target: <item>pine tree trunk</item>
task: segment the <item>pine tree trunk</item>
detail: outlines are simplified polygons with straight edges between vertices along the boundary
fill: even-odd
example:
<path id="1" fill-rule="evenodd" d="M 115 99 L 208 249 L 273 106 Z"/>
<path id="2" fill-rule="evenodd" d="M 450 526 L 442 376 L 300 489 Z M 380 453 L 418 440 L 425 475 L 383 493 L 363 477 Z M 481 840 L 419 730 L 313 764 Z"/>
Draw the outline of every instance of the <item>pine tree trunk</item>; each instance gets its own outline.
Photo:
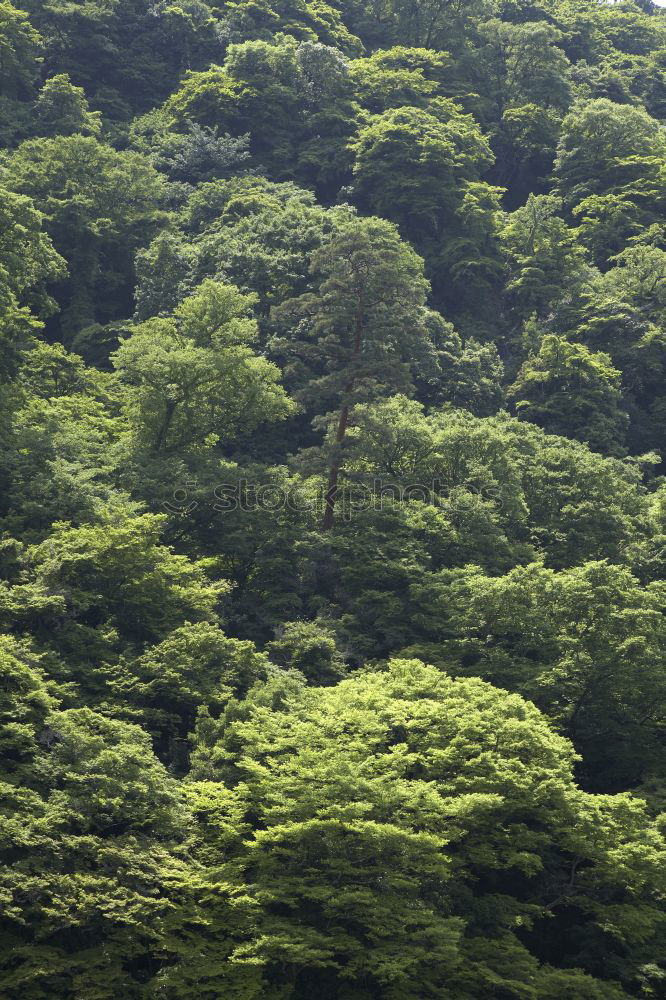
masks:
<path id="1" fill-rule="evenodd" d="M 153 449 L 156 452 L 161 451 L 165 446 L 167 435 L 175 412 L 176 404 L 175 400 L 167 400 L 166 404 L 164 417 L 157 436 Z"/>
<path id="2" fill-rule="evenodd" d="M 329 531 L 333 523 L 335 503 L 338 489 L 338 482 L 340 467 L 340 449 L 346 433 L 349 415 L 349 407 L 345 404 L 341 409 L 336 436 L 336 453 L 330 466 L 325 501 L 325 508 L 321 526 L 322 530 Z"/>
<path id="3" fill-rule="evenodd" d="M 338 482 L 341 465 L 341 447 L 345 437 L 349 418 L 349 406 L 346 402 L 341 408 L 336 436 L 334 456 L 330 466 L 325 501 L 324 513 L 321 526 L 321 531 L 329 531 L 333 524 L 335 505 L 338 489 Z M 361 352 L 363 333 L 363 306 L 361 301 L 355 324 L 354 345 L 352 356 L 352 362 L 356 360 Z M 344 392 L 347 397 L 353 387 L 352 381 L 345 388 Z"/>

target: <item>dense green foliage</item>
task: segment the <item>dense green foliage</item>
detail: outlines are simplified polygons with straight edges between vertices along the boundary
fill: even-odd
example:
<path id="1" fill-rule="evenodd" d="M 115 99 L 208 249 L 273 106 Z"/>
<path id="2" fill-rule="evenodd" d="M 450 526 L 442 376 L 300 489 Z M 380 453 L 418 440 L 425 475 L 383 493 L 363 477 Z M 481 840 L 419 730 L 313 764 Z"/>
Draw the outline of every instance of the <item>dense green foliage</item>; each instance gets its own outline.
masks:
<path id="1" fill-rule="evenodd" d="M 0 4 L 0 998 L 8 1000 L 653 1000 L 666 997 L 666 176 L 666 14 L 650 0 L 17 0 Z"/>

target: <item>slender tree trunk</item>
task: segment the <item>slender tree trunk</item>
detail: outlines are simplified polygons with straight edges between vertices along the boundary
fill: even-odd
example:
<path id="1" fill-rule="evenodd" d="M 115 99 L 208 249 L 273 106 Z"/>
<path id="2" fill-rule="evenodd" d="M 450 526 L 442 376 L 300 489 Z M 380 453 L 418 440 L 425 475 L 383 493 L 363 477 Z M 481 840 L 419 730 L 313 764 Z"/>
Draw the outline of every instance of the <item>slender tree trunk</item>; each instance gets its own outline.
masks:
<path id="1" fill-rule="evenodd" d="M 329 531 L 333 523 L 335 503 L 338 489 L 338 481 L 341 462 L 340 457 L 340 449 L 346 433 L 349 415 L 349 406 L 344 404 L 340 412 L 336 437 L 336 452 L 330 467 L 325 498 L 325 508 L 321 526 L 324 531 Z"/>
<path id="2" fill-rule="evenodd" d="M 159 453 L 164 447 L 166 442 L 166 438 L 175 412 L 176 404 L 174 400 L 167 400 L 166 404 L 164 417 L 154 445 L 154 451 Z"/>
<path id="3" fill-rule="evenodd" d="M 322 531 L 329 531 L 333 525 L 335 505 L 338 489 L 338 482 L 341 465 L 341 448 L 345 437 L 348 424 L 350 409 L 348 403 L 344 403 L 341 408 L 335 442 L 335 452 L 329 470 L 324 512 L 321 525 Z M 362 306 L 357 315 L 355 326 L 354 345 L 352 356 L 352 364 L 361 352 L 363 332 Z M 344 395 L 348 396 L 353 387 L 353 380 L 345 387 Z"/>

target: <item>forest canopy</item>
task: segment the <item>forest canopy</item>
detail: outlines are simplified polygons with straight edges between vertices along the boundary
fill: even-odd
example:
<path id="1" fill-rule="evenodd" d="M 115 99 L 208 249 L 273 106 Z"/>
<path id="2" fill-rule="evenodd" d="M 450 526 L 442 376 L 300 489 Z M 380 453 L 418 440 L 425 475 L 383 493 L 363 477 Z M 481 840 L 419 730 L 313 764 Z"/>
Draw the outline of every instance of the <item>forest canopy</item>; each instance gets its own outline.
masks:
<path id="1" fill-rule="evenodd" d="M 666 8 L 644 0 L 1 0 L 0 26 L 0 997 L 26 1000 L 660 1000 L 666 992 Z"/>

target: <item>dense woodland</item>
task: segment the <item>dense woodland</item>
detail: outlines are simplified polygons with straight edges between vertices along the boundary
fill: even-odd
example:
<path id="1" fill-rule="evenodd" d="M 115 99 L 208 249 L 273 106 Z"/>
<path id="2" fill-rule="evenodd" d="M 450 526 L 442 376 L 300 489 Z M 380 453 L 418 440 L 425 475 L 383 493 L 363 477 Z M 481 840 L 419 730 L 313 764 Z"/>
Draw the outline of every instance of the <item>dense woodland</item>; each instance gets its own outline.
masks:
<path id="1" fill-rule="evenodd" d="M 666 997 L 666 625 L 666 327 L 666 12 L 645 0 L 103 0 L 0 1 L 0 720 L 1 767 L 0 996 L 6 1000 L 645 1000 Z"/>

